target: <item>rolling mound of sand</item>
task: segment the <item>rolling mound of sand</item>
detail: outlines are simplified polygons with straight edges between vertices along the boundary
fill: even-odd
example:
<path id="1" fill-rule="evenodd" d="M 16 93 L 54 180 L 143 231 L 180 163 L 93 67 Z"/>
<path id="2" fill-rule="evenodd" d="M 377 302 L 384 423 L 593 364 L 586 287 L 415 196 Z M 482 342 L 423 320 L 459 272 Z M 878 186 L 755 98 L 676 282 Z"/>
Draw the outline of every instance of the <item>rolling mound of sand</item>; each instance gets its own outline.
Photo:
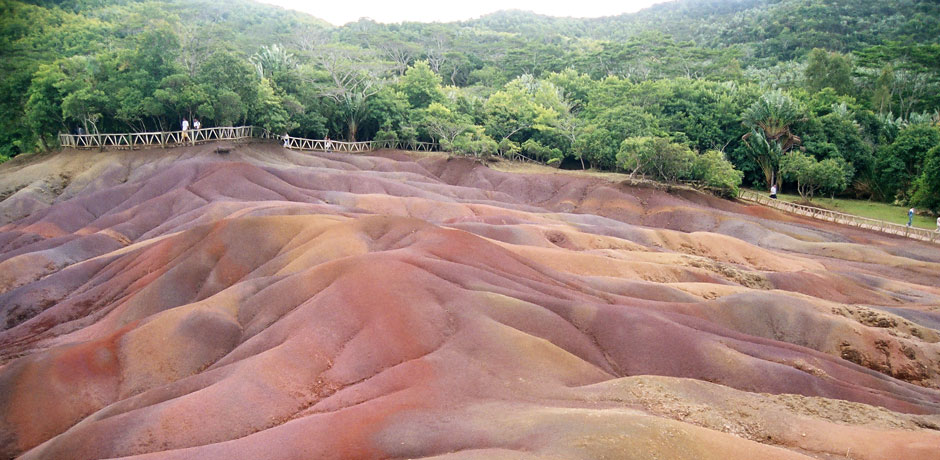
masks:
<path id="1" fill-rule="evenodd" d="M 482 459 L 593 458 L 744 459 L 936 459 L 940 444 L 940 248 L 718 199 L 687 190 L 670 191 L 569 174 L 502 173 L 473 160 L 385 151 L 372 156 L 291 152 L 270 144 L 246 144 L 223 156 L 207 145 L 184 149 L 93 153 L 71 151 L 10 161 L 0 171 L 0 457 L 31 459 L 165 458 L 172 459 L 412 458 Z"/>

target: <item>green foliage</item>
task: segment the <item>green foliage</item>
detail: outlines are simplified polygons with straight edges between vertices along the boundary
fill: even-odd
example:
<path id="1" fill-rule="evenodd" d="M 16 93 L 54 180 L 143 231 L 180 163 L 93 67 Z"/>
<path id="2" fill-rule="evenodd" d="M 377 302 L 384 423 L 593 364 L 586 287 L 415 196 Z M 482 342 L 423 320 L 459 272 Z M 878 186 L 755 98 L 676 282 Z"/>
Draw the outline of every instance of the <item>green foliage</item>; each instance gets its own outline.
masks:
<path id="1" fill-rule="evenodd" d="M 940 213 L 940 145 L 937 145 L 927 152 L 922 173 L 916 180 L 912 187 L 911 205 L 920 208 L 928 209 L 934 213 Z"/>
<path id="2" fill-rule="evenodd" d="M 850 57 L 839 53 L 831 52 L 815 47 L 808 56 L 808 64 L 805 71 L 806 86 L 809 91 L 816 92 L 829 87 L 839 94 L 849 94 L 853 89 L 853 83 L 852 79 L 853 65 Z"/>
<path id="3" fill-rule="evenodd" d="M 508 139 L 509 138 L 503 138 L 498 144 L 497 148 L 497 152 L 502 156 L 509 158 L 513 158 L 521 152 L 521 146 L 517 143 Z"/>
<path id="4" fill-rule="evenodd" d="M 269 79 L 265 78 L 259 88 L 258 100 L 254 107 L 252 107 L 251 114 L 252 118 L 258 121 L 258 125 L 272 133 L 286 133 L 298 126 L 290 120 L 290 117 L 284 105 L 284 100 L 276 94 L 273 84 Z"/>
<path id="5" fill-rule="evenodd" d="M 742 172 L 735 169 L 732 163 L 726 159 L 725 155 L 721 152 L 716 150 L 709 150 L 696 156 L 693 163 L 691 177 L 695 180 L 703 181 L 707 186 L 719 190 L 723 195 L 731 197 L 737 196 L 743 176 Z"/>
<path id="6" fill-rule="evenodd" d="M 249 58 L 249 62 L 254 66 L 259 78 L 274 78 L 294 69 L 297 65 L 293 54 L 287 51 L 278 44 L 273 44 L 270 46 L 262 46 L 260 50 Z"/>
<path id="7" fill-rule="evenodd" d="M 372 140 L 380 142 L 387 142 L 394 143 L 398 141 L 398 136 L 396 132 L 390 130 L 380 129 Z"/>
<path id="8" fill-rule="evenodd" d="M 779 185 L 780 180 L 777 173 L 781 157 L 802 141 L 799 137 L 791 131 L 791 125 L 803 119 L 804 109 L 800 104 L 786 93 L 778 90 L 773 90 L 764 94 L 747 109 L 742 115 L 742 124 L 748 131 L 742 138 L 747 146 L 752 158 L 764 173 L 764 178 L 768 188 L 775 182 Z"/>
<path id="9" fill-rule="evenodd" d="M 548 163 L 559 162 L 564 158 L 564 154 L 557 148 L 552 148 L 544 145 L 533 139 L 527 139 L 521 146 L 521 151 L 529 158 Z"/>
<path id="10" fill-rule="evenodd" d="M 813 156 L 818 160 L 831 159 L 844 162 L 849 182 L 856 195 L 871 195 L 872 178 L 874 173 L 874 161 L 873 142 L 866 138 L 866 133 L 860 123 L 856 121 L 854 112 L 844 103 L 832 104 L 826 111 L 825 115 L 809 118 L 797 124 L 797 129 L 802 135 L 803 150 Z M 826 90 L 816 95 L 818 96 L 832 90 Z"/>
<path id="11" fill-rule="evenodd" d="M 220 52 L 212 55 L 202 64 L 196 78 L 196 82 L 203 87 L 209 99 L 204 105 L 199 107 L 199 114 L 204 117 L 205 121 L 220 126 L 231 126 L 244 121 L 250 107 L 256 107 L 260 89 L 258 84 L 260 80 L 256 77 L 250 64 L 232 53 Z"/>
<path id="12" fill-rule="evenodd" d="M 934 39 L 927 43 L 913 43 L 906 41 L 892 41 L 863 49 L 856 52 L 860 66 L 859 73 L 871 100 L 872 110 L 882 114 L 896 114 L 905 119 L 912 113 L 934 109 L 940 104 L 940 45 Z"/>
<path id="13" fill-rule="evenodd" d="M 475 126 L 467 115 L 463 114 L 451 109 L 440 103 L 432 102 L 427 108 L 420 112 L 421 116 L 420 118 L 422 125 L 426 128 L 429 135 L 434 141 L 439 142 L 443 145 L 452 144 L 458 136 L 474 128 Z"/>
<path id="14" fill-rule="evenodd" d="M 619 167 L 630 172 L 630 178 L 639 173 L 648 177 L 669 182 L 673 182 L 691 177 L 696 155 L 685 145 L 673 142 L 666 138 L 658 137 L 629 137 L 622 142 L 616 158 Z"/>
<path id="15" fill-rule="evenodd" d="M 50 134 L 63 129 L 64 121 L 61 108 L 62 96 L 57 84 L 66 78 L 58 64 L 45 64 L 37 71 L 29 88 L 26 109 L 26 117 L 27 123 L 32 132 L 42 144 L 45 150 L 47 146 L 47 138 Z"/>
<path id="16" fill-rule="evenodd" d="M 406 126 L 410 126 L 416 112 L 412 110 L 404 93 L 398 90 L 393 86 L 387 85 L 380 88 L 378 92 L 368 100 L 366 112 L 360 127 L 360 134 L 367 139 L 371 137 L 380 130 L 384 130 L 397 133 Z"/>
<path id="17" fill-rule="evenodd" d="M 418 109 L 422 109 L 427 107 L 433 102 L 443 102 L 444 96 L 441 77 L 433 72 L 426 61 L 419 61 L 407 69 L 404 75 L 399 82 L 399 86 L 406 97 L 411 107 Z"/>
<path id="18" fill-rule="evenodd" d="M 780 165 L 780 172 L 784 177 L 796 181 L 798 192 L 803 200 L 811 200 L 817 191 L 828 191 L 832 193 L 839 193 L 847 187 L 847 174 L 844 163 L 833 159 L 818 161 L 814 158 L 801 152 L 792 152 L 782 157 Z"/>
<path id="19" fill-rule="evenodd" d="M 495 154 L 499 145 L 490 136 L 486 135 L 482 127 L 476 126 L 457 136 L 451 144 L 448 149 L 456 153 L 477 156 L 486 156 Z"/>
<path id="20" fill-rule="evenodd" d="M 915 125 L 904 129 L 892 143 L 879 149 L 875 162 L 875 168 L 878 173 L 880 189 L 880 194 L 886 198 L 905 202 L 909 196 L 909 189 L 912 183 L 921 173 L 927 153 L 940 143 L 940 129 L 934 126 L 926 125 Z"/>
<path id="21" fill-rule="evenodd" d="M 739 86 L 728 82 L 723 83 L 680 78 L 668 80 L 650 81 L 631 86 L 623 91 L 627 103 L 639 107 L 653 116 L 662 133 L 649 133 L 656 135 L 664 135 L 687 142 L 694 150 L 702 151 L 714 149 L 740 154 L 735 158 L 739 167 L 744 170 L 755 169 L 743 147 L 740 115 L 759 95 L 758 88 L 752 85 Z"/>
<path id="22" fill-rule="evenodd" d="M 485 114 L 485 126 L 487 134 L 498 139 L 508 138 L 521 142 L 540 132 L 549 132 L 557 126 L 561 113 L 567 111 L 567 107 L 559 90 L 552 84 L 546 81 L 538 80 L 531 75 L 523 75 L 506 84 L 504 88 L 492 94 L 487 100 L 484 106 Z"/>

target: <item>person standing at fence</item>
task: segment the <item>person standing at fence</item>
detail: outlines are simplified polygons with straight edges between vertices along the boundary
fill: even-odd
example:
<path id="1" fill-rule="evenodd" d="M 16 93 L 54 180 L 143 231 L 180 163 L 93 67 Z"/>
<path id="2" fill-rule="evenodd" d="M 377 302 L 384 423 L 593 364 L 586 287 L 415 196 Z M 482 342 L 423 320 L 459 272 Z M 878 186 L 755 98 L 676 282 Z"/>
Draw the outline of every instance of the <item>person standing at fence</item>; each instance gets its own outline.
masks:
<path id="1" fill-rule="evenodd" d="M 913 207 L 909 209 L 908 214 L 908 221 L 907 226 L 911 228 L 912 224 L 913 217 L 915 213 L 915 209 Z"/>
<path id="2" fill-rule="evenodd" d="M 189 141 L 188 130 L 190 125 L 188 120 L 184 117 L 181 122 L 182 132 L 180 140 L 182 142 L 185 140 Z"/>
<path id="3" fill-rule="evenodd" d="M 325 142 L 325 146 L 327 153 L 332 152 L 332 142 L 329 137 L 330 136 L 326 136 Z"/>
<path id="4" fill-rule="evenodd" d="M 199 131 L 201 127 L 201 124 L 198 118 L 194 118 L 193 123 L 193 128 L 195 132 L 193 134 L 193 141 L 194 143 L 196 139 L 199 134 Z"/>
<path id="5" fill-rule="evenodd" d="M 775 184 L 771 186 L 770 191 L 770 196 L 772 199 L 776 199 L 777 197 L 777 188 Z"/>
<path id="6" fill-rule="evenodd" d="M 937 232 L 940 233 L 940 216 L 938 216 L 937 221 Z"/>

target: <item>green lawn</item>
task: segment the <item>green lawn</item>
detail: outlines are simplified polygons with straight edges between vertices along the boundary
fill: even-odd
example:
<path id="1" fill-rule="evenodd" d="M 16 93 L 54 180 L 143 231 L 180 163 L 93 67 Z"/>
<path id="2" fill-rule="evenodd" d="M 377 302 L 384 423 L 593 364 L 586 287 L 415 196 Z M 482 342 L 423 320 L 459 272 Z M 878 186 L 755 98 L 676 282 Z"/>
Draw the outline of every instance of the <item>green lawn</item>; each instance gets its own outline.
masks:
<path id="1" fill-rule="evenodd" d="M 907 212 L 909 208 L 873 201 L 838 198 L 834 199 L 817 197 L 812 200 L 813 205 L 836 211 L 885 221 L 905 225 L 907 222 Z M 914 215 L 913 226 L 932 230 L 937 228 L 935 216 Z M 778 194 L 778 198 L 790 202 L 801 203 L 800 195 Z M 758 193 L 767 194 L 767 191 L 754 191 Z"/>

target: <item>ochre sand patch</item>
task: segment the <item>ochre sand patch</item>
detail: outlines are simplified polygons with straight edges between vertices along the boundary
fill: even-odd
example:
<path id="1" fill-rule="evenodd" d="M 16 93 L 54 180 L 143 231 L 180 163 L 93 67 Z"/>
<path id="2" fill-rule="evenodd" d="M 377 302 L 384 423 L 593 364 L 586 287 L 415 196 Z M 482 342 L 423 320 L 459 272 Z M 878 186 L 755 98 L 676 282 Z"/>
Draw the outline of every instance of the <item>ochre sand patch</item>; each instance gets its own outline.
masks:
<path id="1" fill-rule="evenodd" d="M 385 151 L 371 156 L 297 153 L 266 144 L 247 144 L 219 157 L 210 145 L 183 149 L 124 152 L 71 152 L 16 159 L 0 167 L 0 335 L 0 456 L 29 458 L 509 458 L 737 458 L 933 459 L 940 447 L 940 248 L 786 215 L 685 190 L 620 183 L 613 175 L 502 172 L 468 159 Z"/>

